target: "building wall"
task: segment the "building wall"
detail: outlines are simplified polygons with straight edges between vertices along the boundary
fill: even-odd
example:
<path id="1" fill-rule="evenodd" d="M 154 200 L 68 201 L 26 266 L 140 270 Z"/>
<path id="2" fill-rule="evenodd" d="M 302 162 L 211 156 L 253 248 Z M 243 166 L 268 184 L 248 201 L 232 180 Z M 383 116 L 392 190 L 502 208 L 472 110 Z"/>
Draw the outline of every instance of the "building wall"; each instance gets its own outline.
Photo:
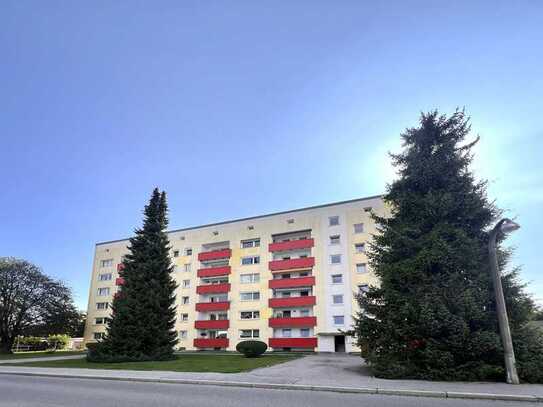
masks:
<path id="1" fill-rule="evenodd" d="M 199 337 L 194 325 L 196 320 L 204 314 L 195 311 L 195 304 L 201 297 L 195 291 L 200 281 L 196 272 L 201 266 L 197 254 L 206 250 L 201 246 L 216 243 L 227 242 L 231 252 L 229 263 L 232 271 L 228 278 L 230 284 L 228 317 L 230 325 L 228 329 L 229 350 L 234 350 L 237 343 L 245 339 L 240 338 L 240 329 L 259 329 L 260 339 L 268 343 L 274 335 L 274 328 L 268 326 L 268 319 L 273 315 L 273 309 L 268 307 L 268 301 L 274 292 L 267 287 L 274 274 L 269 270 L 268 262 L 274 259 L 274 254 L 268 251 L 268 245 L 273 242 L 273 235 L 306 230 L 310 230 L 315 245 L 309 250 L 316 261 L 311 273 L 315 278 L 315 284 L 312 288 L 316 303 L 311 312 L 317 319 L 316 326 L 311 327 L 311 336 L 318 337 L 318 351 L 334 351 L 334 337 L 352 326 L 352 315 L 358 308 L 353 294 L 361 284 L 378 284 L 378 280 L 368 266 L 366 274 L 359 274 L 356 270 L 356 263 L 367 263 L 367 256 L 355 252 L 354 244 L 369 242 L 376 230 L 367 208 L 381 215 L 386 215 L 388 211 L 380 197 L 368 198 L 240 220 L 168 232 L 172 249 L 172 260 L 176 268 L 174 276 L 178 283 L 177 296 L 178 319 L 175 330 L 188 332 L 186 338 L 180 340 L 178 347 L 194 350 L 193 341 Z M 95 333 L 105 332 L 106 324 L 96 325 L 95 319 L 109 316 L 110 310 L 96 310 L 96 302 L 111 302 L 118 287 L 114 284 L 118 275 L 117 266 L 122 260 L 122 256 L 128 253 L 127 240 L 96 244 L 95 254 L 89 294 L 88 317 L 85 333 L 85 342 L 93 341 Z M 240 282 L 240 274 L 259 273 L 260 282 L 244 284 Z M 260 320 L 240 320 L 240 311 L 260 311 Z M 240 301 L 241 292 L 260 292 L 260 301 Z M 241 265 L 241 259 L 248 256 L 260 256 L 260 264 Z M 242 248 L 241 241 L 260 238 L 260 247 Z M 330 255 L 341 254 L 341 264 L 330 264 Z M 343 304 L 333 304 L 331 296 L 343 294 Z M 334 325 L 334 315 L 344 315 L 344 325 Z M 332 283 L 332 274 L 341 274 L 344 280 L 339 284 Z M 328 219 L 333 216 L 339 216 L 339 225 L 330 227 Z M 106 296 L 98 296 L 98 288 L 109 287 L 111 292 Z M 358 223 L 364 223 L 364 233 L 355 233 L 353 226 Z M 108 281 L 99 281 L 99 274 L 112 273 L 112 279 Z M 330 244 L 330 235 L 340 235 L 340 244 Z M 112 266 L 101 267 L 101 261 L 112 259 Z M 354 350 L 351 341 L 347 338 L 346 351 Z M 181 304 L 183 296 L 189 296 L 189 304 Z M 188 314 L 188 321 L 181 321 L 180 314 Z M 183 280 L 190 280 L 190 287 L 183 287 Z M 299 329 L 292 327 L 292 336 L 300 333 Z M 186 256 L 186 249 L 192 249 L 192 254 Z M 190 264 L 190 270 L 185 272 L 185 264 Z M 173 251 L 179 251 L 179 256 L 173 257 Z M 293 251 L 293 257 L 301 251 Z M 282 335 L 276 329 L 276 336 Z"/>

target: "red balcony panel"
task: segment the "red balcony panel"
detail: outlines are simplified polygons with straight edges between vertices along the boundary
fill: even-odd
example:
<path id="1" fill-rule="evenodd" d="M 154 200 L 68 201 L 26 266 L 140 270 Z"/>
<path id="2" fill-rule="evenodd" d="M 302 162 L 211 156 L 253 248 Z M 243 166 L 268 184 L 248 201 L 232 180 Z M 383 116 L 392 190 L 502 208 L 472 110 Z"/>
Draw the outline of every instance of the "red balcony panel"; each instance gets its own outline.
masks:
<path id="1" fill-rule="evenodd" d="M 222 283 L 220 284 L 215 284 L 203 285 L 197 286 L 196 291 L 199 294 L 226 293 L 230 292 L 230 284 L 228 283 Z"/>
<path id="2" fill-rule="evenodd" d="M 269 338 L 269 346 L 273 348 L 316 348 L 318 342 L 316 337 L 311 337 L 307 338 Z"/>
<path id="3" fill-rule="evenodd" d="M 117 271 L 121 271 L 125 269 L 123 268 L 125 268 L 123 263 L 119 263 L 118 265 L 117 263 Z"/>
<path id="4" fill-rule="evenodd" d="M 274 328 L 291 327 L 312 327 L 316 326 L 317 321 L 316 317 L 297 317 L 293 318 L 269 318 L 269 326 Z"/>
<path id="5" fill-rule="evenodd" d="M 115 283 L 116 286 L 120 286 L 124 285 L 125 281 L 124 278 L 120 277 L 118 278 L 116 278 Z"/>
<path id="6" fill-rule="evenodd" d="M 276 298 L 269 298 L 269 307 L 273 308 L 296 307 L 307 306 L 311 306 L 316 304 L 316 296 L 304 296 L 302 297 L 298 297 Z"/>
<path id="7" fill-rule="evenodd" d="M 195 322 L 195 328 L 198 329 L 228 329 L 229 327 L 229 320 L 198 320 L 196 321 Z"/>
<path id="8" fill-rule="evenodd" d="M 231 272 L 231 267 L 229 266 L 225 266 L 221 267 L 217 267 L 205 268 L 198 269 L 197 274 L 198 277 L 214 277 L 218 276 L 229 275 Z"/>
<path id="9" fill-rule="evenodd" d="M 222 250 L 217 250 L 205 252 L 202 252 L 198 254 L 198 260 L 201 261 L 207 261 L 221 259 L 226 258 L 230 258 L 231 256 L 231 249 L 220 249 Z"/>
<path id="10" fill-rule="evenodd" d="M 315 286 L 315 277 L 309 276 L 310 277 L 291 278 L 277 279 L 269 280 L 269 288 L 273 289 L 282 288 L 290 288 Z"/>
<path id="11" fill-rule="evenodd" d="M 315 262 L 314 257 L 308 257 L 304 258 L 300 258 L 284 260 L 275 260 L 269 262 L 269 270 L 274 271 L 296 269 L 309 268 L 314 266 Z"/>
<path id="12" fill-rule="evenodd" d="M 227 310 L 231 307 L 229 301 L 225 301 L 223 302 L 214 302 L 196 303 L 195 307 L 196 311 L 212 311 Z"/>
<path id="13" fill-rule="evenodd" d="M 213 338 L 215 339 L 207 338 L 196 338 L 198 339 L 194 339 L 194 347 L 201 348 L 227 348 L 229 344 L 229 342 L 228 338 Z"/>
<path id="14" fill-rule="evenodd" d="M 301 249 L 310 248 L 314 247 L 314 239 L 310 238 L 308 239 L 304 239 L 294 240 L 283 242 L 269 243 L 269 252 L 275 252 L 293 250 Z"/>

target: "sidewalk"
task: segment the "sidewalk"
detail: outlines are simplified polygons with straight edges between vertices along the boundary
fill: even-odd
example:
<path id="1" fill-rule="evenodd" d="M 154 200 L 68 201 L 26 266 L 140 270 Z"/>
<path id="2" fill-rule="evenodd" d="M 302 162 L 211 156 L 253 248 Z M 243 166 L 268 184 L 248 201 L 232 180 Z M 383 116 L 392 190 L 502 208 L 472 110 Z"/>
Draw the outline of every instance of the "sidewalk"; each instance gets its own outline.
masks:
<path id="1" fill-rule="evenodd" d="M 9 359 L 4 359 L 0 360 L 0 365 L 5 364 L 26 363 L 30 362 L 51 361 L 57 360 L 74 359 L 78 359 L 82 358 L 86 356 L 84 353 L 79 355 L 73 355 L 65 356 L 59 355 L 60 356 L 41 357 L 31 358 Z"/>
<path id="2" fill-rule="evenodd" d="M 257 369 L 249 372 L 232 374 L 152 371 L 52 368 L 44 368 L 20 366 L 0 366 L 0 374 L 16 374 L 105 379 L 109 380 L 158 381 L 167 383 L 210 384 L 226 386 L 258 387 L 300 390 L 313 390 L 406 395 L 438 397 L 485 398 L 508 400 L 543 402 L 543 385 L 524 384 L 515 386 L 504 383 L 491 383 L 435 382 L 412 380 L 393 380 L 379 379 L 371 376 L 359 357 L 350 355 L 324 354 L 316 354 L 270 367 Z"/>

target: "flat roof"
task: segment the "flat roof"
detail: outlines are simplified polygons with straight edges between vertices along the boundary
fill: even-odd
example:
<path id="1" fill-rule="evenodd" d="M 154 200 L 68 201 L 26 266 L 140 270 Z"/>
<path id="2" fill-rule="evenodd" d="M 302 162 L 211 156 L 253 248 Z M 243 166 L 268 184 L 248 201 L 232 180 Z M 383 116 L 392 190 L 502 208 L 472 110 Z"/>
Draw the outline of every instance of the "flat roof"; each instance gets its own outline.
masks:
<path id="1" fill-rule="evenodd" d="M 333 206 L 368 200 L 382 197 L 382 194 L 372 196 L 330 203 L 294 209 L 249 217 L 241 218 L 196 226 L 177 229 L 167 231 L 167 233 L 172 233 L 192 230 L 209 227 L 245 221 L 263 218 L 280 215 L 303 211 L 307 210 L 316 209 Z M 129 239 L 128 238 L 114 240 L 101 242 L 96 243 L 96 246 L 101 245 L 125 241 Z"/>

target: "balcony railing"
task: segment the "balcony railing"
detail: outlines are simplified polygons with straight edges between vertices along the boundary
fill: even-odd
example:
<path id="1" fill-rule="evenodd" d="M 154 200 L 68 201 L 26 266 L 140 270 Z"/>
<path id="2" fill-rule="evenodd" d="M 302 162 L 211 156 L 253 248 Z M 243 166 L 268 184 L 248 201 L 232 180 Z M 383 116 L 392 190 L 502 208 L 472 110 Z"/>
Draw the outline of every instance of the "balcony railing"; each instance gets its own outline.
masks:
<path id="1" fill-rule="evenodd" d="M 307 257 L 305 258 L 301 258 L 282 260 L 275 260 L 269 262 L 269 270 L 274 271 L 286 270 L 297 269 L 310 268 L 314 266 L 315 262 L 314 257 Z"/>
<path id="2" fill-rule="evenodd" d="M 311 276 L 307 276 L 309 277 L 291 278 L 277 279 L 269 280 L 268 286 L 272 289 L 285 288 L 308 287 L 315 285 L 315 277 Z"/>
<path id="3" fill-rule="evenodd" d="M 302 239 L 271 243 L 268 245 L 269 252 L 275 252 L 293 250 L 312 248 L 314 245 L 314 239 L 310 238 L 306 239 Z"/>
<path id="4" fill-rule="evenodd" d="M 274 328 L 291 327 L 312 327 L 316 326 L 317 321 L 316 317 L 296 317 L 292 318 L 269 318 L 269 326 Z"/>
<path id="5" fill-rule="evenodd" d="M 124 278 L 120 277 L 119 277 L 115 279 L 115 284 L 116 286 L 120 286 L 124 285 L 125 281 Z"/>
<path id="6" fill-rule="evenodd" d="M 201 348 L 227 348 L 229 344 L 229 339 L 227 338 L 196 338 L 198 339 L 194 339 L 194 347 Z"/>
<path id="7" fill-rule="evenodd" d="M 198 269 L 197 274 L 198 277 L 203 277 L 201 278 L 210 277 L 214 277 L 228 275 L 231 273 L 231 267 L 229 266 L 223 266 L 219 267 L 215 267 L 203 268 Z"/>
<path id="8" fill-rule="evenodd" d="M 294 307 L 311 306 L 316 304 L 316 296 L 301 296 L 299 297 L 272 298 L 269 299 L 269 307 L 273 308 Z"/>
<path id="9" fill-rule="evenodd" d="M 196 311 L 211 311 L 228 310 L 230 307 L 230 302 L 228 301 L 224 301 L 220 302 L 204 302 L 196 303 L 195 307 Z"/>
<path id="10" fill-rule="evenodd" d="M 201 261 L 207 261 L 221 259 L 226 258 L 230 258 L 231 256 L 231 249 L 221 249 L 219 250 L 215 250 L 206 252 L 202 252 L 198 254 L 198 260 Z"/>
<path id="11" fill-rule="evenodd" d="M 125 268 L 123 263 L 119 263 L 118 265 L 117 263 L 117 271 L 121 271 L 125 269 L 123 268 Z"/>
<path id="12" fill-rule="evenodd" d="M 195 328 L 198 329 L 228 329 L 229 327 L 229 320 L 198 320 L 196 321 L 195 322 Z"/>
<path id="13" fill-rule="evenodd" d="M 199 294 L 203 294 L 224 293 L 228 293 L 230 290 L 230 283 L 221 283 L 219 284 L 215 284 L 201 285 L 197 286 L 196 291 Z"/>
<path id="14" fill-rule="evenodd" d="M 273 348 L 316 348 L 318 343 L 316 337 L 310 337 L 306 338 L 269 338 L 269 346 Z"/>

